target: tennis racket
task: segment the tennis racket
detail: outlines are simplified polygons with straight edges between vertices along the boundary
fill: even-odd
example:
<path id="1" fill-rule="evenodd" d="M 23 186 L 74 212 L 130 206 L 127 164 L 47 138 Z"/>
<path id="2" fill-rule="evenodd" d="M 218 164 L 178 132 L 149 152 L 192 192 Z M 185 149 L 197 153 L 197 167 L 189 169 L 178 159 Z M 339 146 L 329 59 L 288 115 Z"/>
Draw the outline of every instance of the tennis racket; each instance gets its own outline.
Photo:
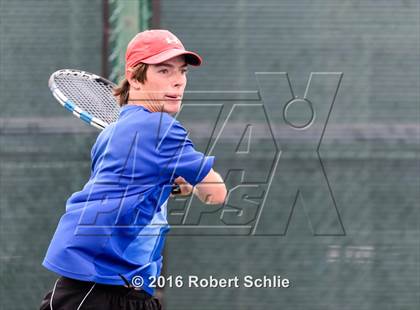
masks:
<path id="1" fill-rule="evenodd" d="M 55 72 L 50 76 L 48 85 L 53 95 L 60 104 L 78 118 L 92 126 L 102 130 L 111 123 L 117 121 L 120 109 L 115 97 L 113 95 L 113 89 L 116 85 L 110 81 L 102 77 L 85 71 L 70 69 L 63 69 Z M 173 185 L 172 194 L 180 194 L 182 189 L 177 185 Z"/>
<path id="2" fill-rule="evenodd" d="M 117 121 L 119 114 L 119 107 L 112 91 L 116 85 L 110 81 L 97 75 L 83 71 L 70 69 L 65 69 L 54 72 L 49 79 L 49 87 L 53 95 L 62 106 L 79 118 L 90 125 L 102 130 L 111 123 Z"/>

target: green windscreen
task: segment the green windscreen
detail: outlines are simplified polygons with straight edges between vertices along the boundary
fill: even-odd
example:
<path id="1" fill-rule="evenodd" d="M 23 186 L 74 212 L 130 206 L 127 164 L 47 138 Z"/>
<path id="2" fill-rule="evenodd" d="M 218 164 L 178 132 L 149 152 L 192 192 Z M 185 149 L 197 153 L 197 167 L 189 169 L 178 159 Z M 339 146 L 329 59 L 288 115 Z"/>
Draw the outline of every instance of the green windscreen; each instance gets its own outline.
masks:
<path id="1" fill-rule="evenodd" d="M 419 138 L 420 69 L 419 4 L 416 0 L 322 1 L 233 0 L 225 1 L 161 0 L 157 1 L 109 0 L 106 12 L 103 1 L 0 0 L 0 309 L 37 309 L 43 297 L 53 286 L 56 276 L 40 266 L 69 196 L 82 188 L 90 174 L 90 150 L 99 132 L 78 120 L 56 103 L 47 86 L 49 75 L 58 69 L 73 68 L 101 74 L 106 63 L 109 80 L 116 82 L 123 76 L 125 46 L 134 34 L 149 27 L 152 14 L 159 15 L 160 28 L 170 30 L 179 37 L 187 49 L 198 52 L 203 58 L 203 66 L 189 69 L 184 105 L 178 117 L 188 130 L 196 148 L 216 157 L 214 169 L 222 175 L 230 192 L 224 207 L 203 205 L 196 200 L 171 199 L 168 204 L 168 220 L 172 227 L 166 241 L 163 277 L 184 277 L 183 287 L 167 284 L 158 293 L 166 309 L 241 309 L 368 310 L 403 309 L 416 310 L 420 303 L 419 267 L 420 251 L 419 207 L 420 195 Z M 289 279 L 290 287 L 245 288 L 242 279 L 246 276 L 257 278 L 278 276 Z M 240 278 L 239 287 L 188 287 L 188 276 L 201 278 Z M 104 55 L 104 25 L 108 25 L 107 51 Z"/>

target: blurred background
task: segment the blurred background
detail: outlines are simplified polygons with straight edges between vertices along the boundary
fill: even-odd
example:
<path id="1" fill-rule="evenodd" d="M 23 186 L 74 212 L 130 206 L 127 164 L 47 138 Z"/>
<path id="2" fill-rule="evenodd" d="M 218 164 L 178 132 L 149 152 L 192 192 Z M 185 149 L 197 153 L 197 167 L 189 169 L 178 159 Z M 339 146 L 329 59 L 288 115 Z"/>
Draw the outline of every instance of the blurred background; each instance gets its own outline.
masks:
<path id="1" fill-rule="evenodd" d="M 83 186 L 90 174 L 90 150 L 99 132 L 73 117 L 55 102 L 47 86 L 50 73 L 63 68 L 81 69 L 105 76 L 116 83 L 121 78 L 126 44 L 136 32 L 152 28 L 168 29 L 177 35 L 188 49 L 199 52 L 204 58 L 203 67 L 191 69 L 184 108 L 179 115 L 199 151 L 216 154 L 215 170 L 220 171 L 233 194 L 224 207 L 205 207 L 193 200 L 186 220 L 186 201 L 170 200 L 169 222 L 174 226 L 165 246 L 164 276 L 233 277 L 279 275 L 290 280 L 291 288 L 187 288 L 165 287 L 157 293 L 167 309 L 242 309 L 418 309 L 420 304 L 419 147 L 419 77 L 420 71 L 419 0 L 278 1 L 274 0 L 194 0 L 0 0 L 0 286 L 0 309 L 37 309 L 45 293 L 52 288 L 56 275 L 43 268 L 41 263 L 68 197 Z M 294 97 L 302 98 L 288 109 L 288 121 L 303 125 L 315 115 L 313 122 L 303 130 L 293 129 L 284 122 L 283 109 Z M 180 222 L 195 227 L 206 224 L 207 229 L 183 229 Z M 312 103 L 314 115 L 309 108 L 308 101 Z"/>

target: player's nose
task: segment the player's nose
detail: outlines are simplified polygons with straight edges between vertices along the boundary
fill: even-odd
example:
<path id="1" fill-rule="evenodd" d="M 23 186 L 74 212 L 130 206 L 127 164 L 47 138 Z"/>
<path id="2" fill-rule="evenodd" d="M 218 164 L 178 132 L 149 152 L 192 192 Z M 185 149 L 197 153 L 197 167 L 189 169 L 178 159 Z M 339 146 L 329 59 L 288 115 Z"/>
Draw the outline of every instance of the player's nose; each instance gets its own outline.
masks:
<path id="1" fill-rule="evenodd" d="M 179 87 L 185 86 L 186 82 L 186 78 L 185 74 L 181 73 L 176 73 L 174 77 L 172 82 L 172 86 L 176 88 L 181 88 Z"/>

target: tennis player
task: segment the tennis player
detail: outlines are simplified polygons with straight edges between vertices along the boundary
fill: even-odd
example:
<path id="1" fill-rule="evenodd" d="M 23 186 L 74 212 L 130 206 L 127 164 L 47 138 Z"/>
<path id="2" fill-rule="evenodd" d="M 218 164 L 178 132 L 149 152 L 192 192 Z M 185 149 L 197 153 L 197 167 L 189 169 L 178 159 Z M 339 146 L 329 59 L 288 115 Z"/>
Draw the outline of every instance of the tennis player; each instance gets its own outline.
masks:
<path id="1" fill-rule="evenodd" d="M 43 299 L 40 309 L 58 310 L 99 309 L 162 309 L 159 301 L 154 295 L 151 279 L 160 275 L 162 264 L 162 250 L 166 233 L 169 228 L 167 221 L 167 203 L 173 184 L 177 184 L 181 190 L 180 196 L 194 194 L 202 201 L 209 204 L 222 204 L 226 196 L 226 188 L 220 175 L 212 169 L 214 157 L 205 155 L 195 150 L 186 130 L 173 116 L 180 108 L 187 81 L 188 65 L 199 66 L 202 61 L 198 54 L 186 50 L 178 38 L 167 30 L 149 30 L 137 34 L 127 46 L 125 78 L 115 91 L 121 106 L 119 119 L 101 132 L 91 151 L 92 167 L 90 178 L 81 191 L 75 192 L 67 201 L 65 214 L 61 218 L 42 265 L 59 275 L 52 288 Z"/>

